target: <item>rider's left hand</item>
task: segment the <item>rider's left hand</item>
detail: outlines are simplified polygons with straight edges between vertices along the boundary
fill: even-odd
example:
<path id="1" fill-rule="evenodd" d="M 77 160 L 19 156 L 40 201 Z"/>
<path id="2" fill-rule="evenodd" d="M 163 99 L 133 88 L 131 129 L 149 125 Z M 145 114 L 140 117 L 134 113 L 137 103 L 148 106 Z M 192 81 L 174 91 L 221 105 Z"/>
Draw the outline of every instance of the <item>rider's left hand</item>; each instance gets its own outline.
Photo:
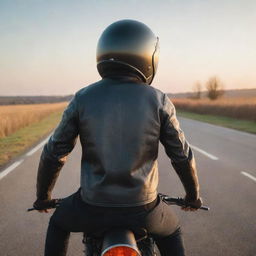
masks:
<path id="1" fill-rule="evenodd" d="M 34 202 L 33 206 L 35 209 L 42 213 L 49 213 L 49 209 L 53 208 L 56 204 L 56 199 L 48 200 L 42 200 L 38 199 Z"/>

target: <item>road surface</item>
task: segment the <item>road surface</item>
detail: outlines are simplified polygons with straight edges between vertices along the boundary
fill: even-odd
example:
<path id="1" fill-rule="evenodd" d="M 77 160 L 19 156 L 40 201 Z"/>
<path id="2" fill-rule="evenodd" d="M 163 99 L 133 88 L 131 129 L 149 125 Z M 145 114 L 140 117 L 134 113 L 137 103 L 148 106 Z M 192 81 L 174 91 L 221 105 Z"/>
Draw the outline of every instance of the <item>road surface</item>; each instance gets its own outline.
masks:
<path id="1" fill-rule="evenodd" d="M 179 216 L 182 224 L 188 256 L 256 256 L 256 145 L 256 136 L 224 128 L 187 119 L 180 118 L 181 126 L 193 148 L 197 161 L 201 187 L 201 195 L 204 199 L 205 203 L 211 207 L 210 212 L 200 211 L 193 213 L 182 212 L 178 207 L 173 207 Z M 0 200 L 1 204 L 0 211 L 0 256 L 25 256 L 43 255 L 44 238 L 50 214 L 41 214 L 37 212 L 27 213 L 25 208 L 29 208 L 35 199 L 35 184 L 37 167 L 41 151 L 40 146 L 19 159 L 8 169 L 3 170 L 0 174 Z M 78 144 L 70 156 L 59 177 L 54 192 L 54 197 L 64 197 L 76 191 L 79 186 L 80 145 Z M 159 158 L 160 180 L 159 191 L 174 196 L 180 196 L 184 194 L 182 186 L 171 166 L 169 159 L 165 156 L 164 151 L 160 147 Z M 81 234 L 72 234 L 68 255 L 82 255 Z"/>

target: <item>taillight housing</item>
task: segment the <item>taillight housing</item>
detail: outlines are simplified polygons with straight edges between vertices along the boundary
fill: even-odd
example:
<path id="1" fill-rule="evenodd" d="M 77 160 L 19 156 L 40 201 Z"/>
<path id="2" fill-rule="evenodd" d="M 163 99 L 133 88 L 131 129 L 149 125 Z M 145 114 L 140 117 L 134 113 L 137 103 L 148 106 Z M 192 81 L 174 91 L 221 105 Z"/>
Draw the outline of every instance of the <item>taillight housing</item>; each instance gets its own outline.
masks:
<path id="1" fill-rule="evenodd" d="M 140 254 L 135 249 L 128 246 L 123 245 L 121 246 L 116 246 L 111 248 L 107 248 L 105 251 L 102 255 L 103 256 L 139 256 Z"/>

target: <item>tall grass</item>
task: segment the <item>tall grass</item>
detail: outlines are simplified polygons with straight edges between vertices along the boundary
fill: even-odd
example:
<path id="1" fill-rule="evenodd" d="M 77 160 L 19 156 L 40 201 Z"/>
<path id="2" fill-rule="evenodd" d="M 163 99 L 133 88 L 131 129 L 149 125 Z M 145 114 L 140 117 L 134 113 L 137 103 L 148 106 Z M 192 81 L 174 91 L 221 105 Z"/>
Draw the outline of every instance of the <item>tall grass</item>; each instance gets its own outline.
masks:
<path id="1" fill-rule="evenodd" d="M 67 104 L 65 101 L 60 103 L 39 104 L 17 105 L 12 105 L 0 106 L 0 138 L 7 136 L 22 128 L 34 123 L 38 122 L 50 114 L 57 111 L 63 110 Z"/>
<path id="2" fill-rule="evenodd" d="M 216 100 L 202 99 L 197 100 L 191 99 L 179 98 L 181 99 L 171 99 L 177 109 L 202 114 L 206 114 L 224 116 L 231 117 L 239 119 L 256 121 L 256 97 L 251 98 L 221 98 Z"/>

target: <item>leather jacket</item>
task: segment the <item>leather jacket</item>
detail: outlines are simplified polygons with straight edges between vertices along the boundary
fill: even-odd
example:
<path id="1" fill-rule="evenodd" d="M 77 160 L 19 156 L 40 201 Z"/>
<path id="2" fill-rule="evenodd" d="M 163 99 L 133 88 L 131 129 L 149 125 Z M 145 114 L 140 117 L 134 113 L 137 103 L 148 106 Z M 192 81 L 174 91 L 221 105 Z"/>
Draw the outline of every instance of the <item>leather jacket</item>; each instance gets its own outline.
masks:
<path id="1" fill-rule="evenodd" d="M 37 180 L 37 198 L 42 200 L 50 199 L 53 188 L 60 171 L 66 160 L 67 155 L 72 151 L 79 135 L 82 148 L 81 175 L 81 193 L 83 201 L 94 205 L 120 207 L 144 205 L 151 202 L 157 197 L 158 175 L 157 161 L 159 141 L 163 144 L 174 168 L 182 181 L 188 198 L 192 200 L 197 199 L 199 187 L 193 155 L 176 118 L 175 109 L 167 95 L 152 87 L 145 84 L 135 76 L 115 76 L 97 82 L 78 91 L 64 112 L 62 119 L 52 136 L 44 147 L 39 164 Z"/>

